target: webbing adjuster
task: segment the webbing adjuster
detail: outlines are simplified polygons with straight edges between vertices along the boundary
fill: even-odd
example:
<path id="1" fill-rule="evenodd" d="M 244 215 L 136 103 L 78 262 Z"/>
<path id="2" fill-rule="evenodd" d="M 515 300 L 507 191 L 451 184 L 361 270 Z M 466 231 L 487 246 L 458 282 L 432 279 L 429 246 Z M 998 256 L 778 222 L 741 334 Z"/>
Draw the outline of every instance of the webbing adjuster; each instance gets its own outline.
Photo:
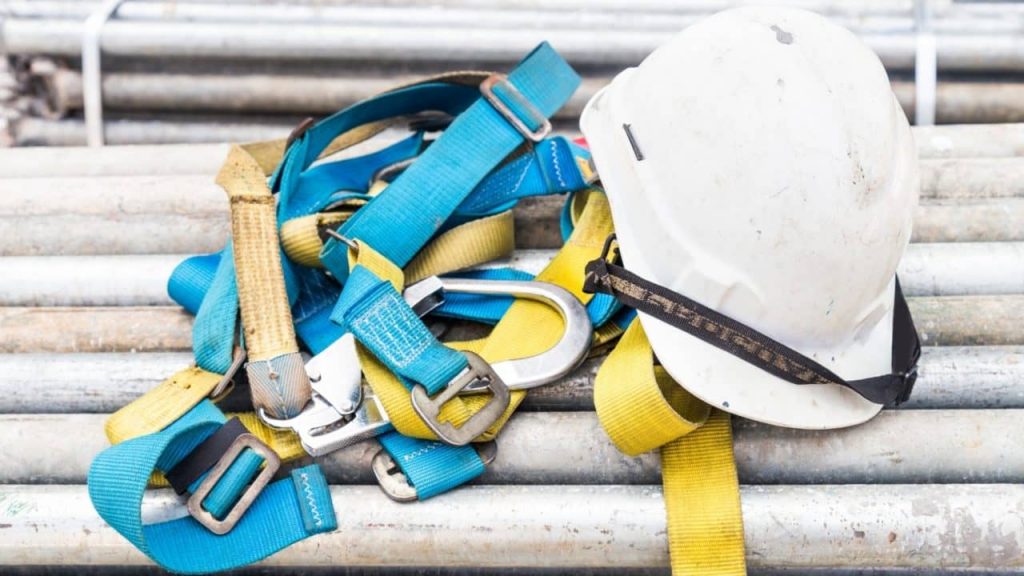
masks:
<path id="1" fill-rule="evenodd" d="M 480 83 L 480 90 L 483 96 L 490 104 L 498 112 L 519 132 L 527 139 L 536 143 L 541 141 L 551 133 L 552 126 L 548 118 L 527 99 L 508 79 L 505 74 L 493 74 Z M 525 118 L 521 117 L 503 98 L 509 99 L 518 111 L 525 113 Z M 538 126 L 531 130 L 530 125 Z M 495 88 L 501 93 L 496 93 Z"/>
<path id="2" fill-rule="evenodd" d="M 274 451 L 251 433 L 245 433 L 237 436 L 189 499 L 187 505 L 189 514 L 210 531 L 221 536 L 230 532 L 266 486 L 272 479 L 280 467 L 280 459 Z M 264 466 L 223 519 L 218 519 L 202 505 L 204 501 L 235 461 L 245 449 L 250 449 L 263 459 Z"/>
<path id="3" fill-rule="evenodd" d="M 316 120 L 312 117 L 306 117 L 292 130 L 287 138 L 285 146 L 286 151 L 290 148 L 293 143 L 303 137 L 308 130 L 316 124 Z"/>
<path id="4" fill-rule="evenodd" d="M 464 446 L 487 431 L 502 415 L 510 404 L 511 392 L 489 363 L 475 353 L 463 351 L 469 366 L 447 384 L 449 385 L 432 399 L 424 386 L 418 384 L 413 387 L 411 394 L 412 406 L 426 425 L 441 441 L 454 446 Z M 491 392 L 491 400 L 459 427 L 439 420 L 441 407 L 471 386 L 477 391 Z"/>
<path id="5" fill-rule="evenodd" d="M 379 486 L 386 496 L 397 502 L 403 503 L 416 501 L 419 496 L 417 489 L 412 485 L 395 460 L 383 447 L 372 458 L 371 467 Z M 478 443 L 473 446 L 484 466 L 488 466 L 495 460 L 497 453 L 497 443 L 493 441 Z"/>

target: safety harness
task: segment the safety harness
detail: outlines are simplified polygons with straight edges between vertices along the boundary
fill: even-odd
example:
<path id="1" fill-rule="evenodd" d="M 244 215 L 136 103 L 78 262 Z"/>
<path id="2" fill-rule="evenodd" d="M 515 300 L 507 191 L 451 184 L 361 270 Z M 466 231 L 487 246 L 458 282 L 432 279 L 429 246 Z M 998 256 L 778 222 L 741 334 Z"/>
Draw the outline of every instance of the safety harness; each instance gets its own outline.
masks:
<path id="1" fill-rule="evenodd" d="M 345 503 L 335 503 L 319 466 L 308 459 L 374 436 L 384 446 L 371 465 L 387 495 L 399 501 L 430 498 L 479 476 L 495 454 L 494 438 L 530 389 L 568 373 L 585 357 L 592 343 L 602 344 L 620 334 L 630 315 L 610 296 L 583 293 L 585 263 L 599 256 L 604 238 L 613 230 L 605 196 L 587 187 L 591 174 L 586 150 L 550 133 L 549 117 L 570 97 L 580 79 L 547 44 L 540 45 L 507 76 L 475 72 L 446 74 L 383 93 L 316 123 L 306 121 L 286 140 L 232 147 L 217 180 L 231 202 L 232 237 L 222 252 L 188 259 L 176 269 L 167 286 L 172 297 L 194 316 L 193 343 L 196 365 L 182 370 L 109 418 L 105 428 L 112 446 L 95 459 L 88 478 L 90 496 L 100 516 L 154 561 L 175 572 L 197 573 L 228 569 L 259 560 L 310 535 L 335 529 Z M 537 277 L 507 268 L 464 270 L 510 254 L 514 246 L 511 208 L 523 197 L 570 193 L 562 219 L 564 246 Z M 428 315 L 494 324 L 486 339 L 442 344 L 420 317 Z M 188 499 L 188 517 L 142 517 L 146 485 L 167 483 Z M 214 405 L 237 384 L 247 382 L 255 412 L 226 416 Z M 414 134 L 380 150 L 358 156 L 354 147 L 385 130 L 409 122 Z M 435 140 L 425 136 L 444 128 Z"/>

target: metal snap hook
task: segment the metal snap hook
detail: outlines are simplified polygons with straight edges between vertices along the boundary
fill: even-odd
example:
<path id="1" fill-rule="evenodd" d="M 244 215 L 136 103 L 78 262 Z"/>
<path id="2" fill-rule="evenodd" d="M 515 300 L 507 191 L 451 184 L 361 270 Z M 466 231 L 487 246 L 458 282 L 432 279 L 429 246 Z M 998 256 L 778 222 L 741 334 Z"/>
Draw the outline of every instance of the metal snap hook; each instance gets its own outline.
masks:
<path id="1" fill-rule="evenodd" d="M 312 392 L 311 401 L 296 417 L 285 419 L 273 418 L 260 409 L 258 413 L 262 421 L 273 428 L 294 430 L 299 436 L 303 447 L 311 456 L 321 456 L 359 441 L 377 436 L 391 428 L 390 421 L 381 403 L 368 388 L 364 391 L 354 336 L 348 332 L 307 362 L 305 367 L 311 382 Z"/>
<path id="2" fill-rule="evenodd" d="M 566 375 L 583 360 L 590 346 L 592 326 L 584 306 L 569 292 L 552 284 L 533 281 L 501 281 L 431 277 L 408 287 L 402 296 L 420 317 L 443 304 L 445 291 L 484 294 L 505 294 L 537 300 L 558 310 L 565 322 L 565 330 L 559 342 L 549 350 L 535 356 L 489 364 L 478 356 L 466 353 L 471 365 L 442 392 L 432 400 L 422 387 L 413 388 L 412 397 L 413 406 L 431 429 L 445 442 L 455 445 L 465 445 L 484 432 L 503 414 L 510 400 L 509 390 L 529 389 Z M 306 363 L 306 370 L 311 382 L 312 400 L 299 415 L 288 419 L 274 418 L 262 411 L 258 412 L 260 419 L 273 428 L 294 430 L 298 435 L 305 450 L 312 456 L 321 456 L 362 440 L 374 437 L 393 428 L 382 404 L 363 383 L 354 336 L 347 333 Z M 497 397 L 460 428 L 436 421 L 442 405 L 457 394 L 476 394 L 493 392 Z"/>

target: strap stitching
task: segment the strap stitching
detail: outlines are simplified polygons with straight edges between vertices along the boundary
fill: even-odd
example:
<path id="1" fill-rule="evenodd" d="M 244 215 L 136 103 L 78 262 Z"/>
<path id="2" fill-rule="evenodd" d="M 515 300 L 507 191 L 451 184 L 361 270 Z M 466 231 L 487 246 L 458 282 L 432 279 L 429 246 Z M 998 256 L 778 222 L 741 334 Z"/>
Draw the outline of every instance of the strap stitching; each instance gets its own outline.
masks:
<path id="1" fill-rule="evenodd" d="M 310 483 L 308 473 L 302 472 L 300 476 L 303 483 L 303 490 L 314 521 L 314 525 L 318 527 L 322 527 L 322 518 L 316 503 Z"/>
<path id="2" fill-rule="evenodd" d="M 418 342 L 410 342 L 404 330 L 397 336 L 380 327 L 400 323 L 381 318 L 378 322 L 372 321 L 374 317 L 383 316 L 396 316 L 400 319 L 407 316 L 400 306 L 405 306 L 404 301 L 399 302 L 396 293 L 389 291 L 367 309 L 356 316 L 352 323 L 353 328 L 357 329 L 360 339 L 368 340 L 375 354 L 382 356 L 388 363 L 400 368 L 405 368 L 430 345 L 430 339 L 420 338 Z M 411 348 L 407 348 L 411 344 L 416 344 Z"/>
<path id="3" fill-rule="evenodd" d="M 557 153 L 557 146 L 555 140 L 549 140 L 552 160 L 556 176 L 561 187 L 565 188 L 568 186 L 564 179 L 560 166 Z"/>

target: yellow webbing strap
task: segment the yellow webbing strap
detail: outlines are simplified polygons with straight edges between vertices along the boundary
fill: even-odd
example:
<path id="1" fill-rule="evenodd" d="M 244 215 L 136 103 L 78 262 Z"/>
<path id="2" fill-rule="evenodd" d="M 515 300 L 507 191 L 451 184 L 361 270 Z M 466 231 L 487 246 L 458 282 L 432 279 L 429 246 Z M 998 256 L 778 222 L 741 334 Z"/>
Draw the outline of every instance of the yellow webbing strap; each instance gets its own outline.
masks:
<path id="1" fill-rule="evenodd" d="M 159 431 L 178 419 L 186 412 L 209 395 L 220 381 L 223 376 L 195 367 L 191 367 L 182 370 L 169 377 L 145 394 L 111 415 L 105 422 L 105 434 L 112 445 L 129 439 Z"/>
<path id="2" fill-rule="evenodd" d="M 316 268 L 323 268 L 319 256 L 324 244 L 320 231 L 327 228 L 335 228 L 351 217 L 358 205 L 351 205 L 337 211 L 318 213 L 299 217 L 288 220 L 282 224 L 280 231 L 281 245 L 288 257 L 295 263 L 305 267 Z"/>
<path id="3" fill-rule="evenodd" d="M 595 380 L 594 401 L 600 422 L 616 446 L 627 455 L 636 455 L 661 446 L 663 484 L 672 571 L 674 575 L 699 576 L 733 576 L 746 574 L 742 518 L 729 415 L 705 404 L 674 382 L 660 366 L 655 366 L 652 348 L 637 318 L 630 325 L 599 371 Z"/>
<path id="4" fill-rule="evenodd" d="M 299 351 L 286 290 L 280 257 L 274 197 L 268 186 L 265 173 L 258 161 L 241 146 L 233 145 L 216 181 L 228 194 L 231 205 L 232 237 L 240 309 L 245 337 L 245 344 L 250 361 L 264 360 Z"/>
<path id="5" fill-rule="evenodd" d="M 565 325 L 558 312 L 543 304 L 518 298 L 485 340 L 468 343 L 447 343 L 455 349 L 474 349 L 488 362 L 527 357 L 546 351 L 560 338 Z M 600 254 L 605 239 L 612 229 L 611 216 L 605 196 L 597 191 L 586 195 L 585 205 L 573 233 L 562 248 L 536 279 L 557 284 L 573 293 L 585 304 L 592 296 L 582 291 L 585 264 Z M 404 435 L 429 439 L 436 438 L 412 407 L 409 393 L 405 386 L 370 353 L 360 346 L 360 360 L 366 379 L 382 402 L 395 428 Z M 443 406 L 439 419 L 460 426 L 488 402 L 487 395 L 457 397 Z M 405 278 L 399 269 L 362 243 L 355 263 L 366 267 L 401 290 Z M 525 391 L 513 392 L 510 406 L 503 415 L 478 441 L 492 440 L 525 396 Z"/>
<path id="6" fill-rule="evenodd" d="M 507 210 L 491 216 L 483 217 L 452 228 L 443 233 L 426 245 L 405 268 L 406 281 L 410 284 L 430 276 L 467 268 L 486 262 L 510 256 L 514 250 L 514 221 L 512 210 Z M 285 222 L 280 232 L 283 249 L 291 260 L 302 266 L 323 268 L 318 256 L 325 245 L 319 231 L 327 227 L 336 227 L 344 222 L 355 212 L 349 209 L 336 212 L 321 213 L 297 218 Z"/>
<path id="7" fill-rule="evenodd" d="M 494 215 L 473 220 L 448 230 L 437 237 L 421 250 L 407 266 L 404 271 L 407 284 L 411 284 L 430 276 L 468 268 L 476 265 L 512 255 L 515 247 L 514 222 L 512 209 Z"/>
<path id="8" fill-rule="evenodd" d="M 112 445 L 128 439 L 156 432 L 178 419 L 203 399 L 207 398 L 221 380 L 223 376 L 195 367 L 190 367 L 179 371 L 143 395 L 111 415 L 105 423 L 105 432 Z M 243 147 L 244 151 L 258 167 L 263 177 L 269 176 L 279 163 L 286 148 L 286 141 L 282 139 L 248 144 Z M 327 147 L 323 155 L 328 155 L 359 143 L 379 133 L 391 125 L 391 121 L 382 121 L 365 125 L 340 136 Z M 255 418 L 245 421 L 248 428 L 261 437 L 271 437 L 269 445 L 280 454 L 288 453 L 291 445 L 298 445 L 297 437 L 291 433 L 274 431 L 260 422 Z M 277 243 L 276 237 L 273 241 L 276 247 Z"/>

